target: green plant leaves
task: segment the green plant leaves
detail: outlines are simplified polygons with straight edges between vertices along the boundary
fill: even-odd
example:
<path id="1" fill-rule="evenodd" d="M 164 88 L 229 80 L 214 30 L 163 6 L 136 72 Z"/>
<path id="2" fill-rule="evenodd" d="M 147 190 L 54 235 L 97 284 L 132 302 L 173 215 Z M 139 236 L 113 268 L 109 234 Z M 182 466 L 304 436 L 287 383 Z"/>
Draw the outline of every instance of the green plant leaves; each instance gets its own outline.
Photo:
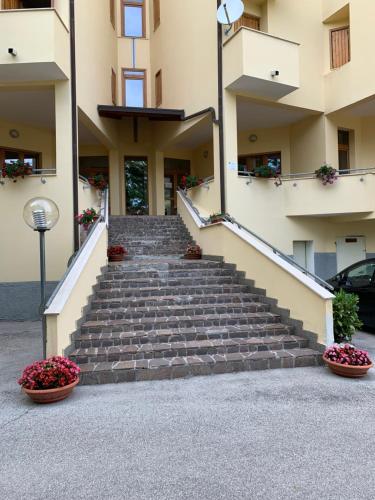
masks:
<path id="1" fill-rule="evenodd" d="M 341 289 L 336 295 L 333 304 L 334 330 L 335 342 L 341 343 L 342 342 L 351 342 L 352 336 L 356 330 L 362 327 L 362 323 L 359 319 L 358 314 L 359 307 L 358 306 L 359 299 L 357 295 L 348 293 Z"/>

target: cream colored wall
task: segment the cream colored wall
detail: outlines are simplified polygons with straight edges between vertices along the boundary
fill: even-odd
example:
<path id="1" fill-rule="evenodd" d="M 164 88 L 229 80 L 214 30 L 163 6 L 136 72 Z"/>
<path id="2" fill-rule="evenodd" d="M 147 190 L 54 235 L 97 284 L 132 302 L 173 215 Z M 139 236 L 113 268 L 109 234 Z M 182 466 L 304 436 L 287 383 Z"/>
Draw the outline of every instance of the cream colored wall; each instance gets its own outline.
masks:
<path id="1" fill-rule="evenodd" d="M 117 121 L 99 118 L 97 109 L 98 104 L 112 105 L 111 82 L 112 67 L 115 71 L 118 67 L 117 60 L 117 37 L 110 21 L 109 1 L 100 0 L 80 0 L 76 4 L 76 48 L 77 70 L 77 96 L 78 106 L 102 135 L 102 141 L 109 147 L 113 147 L 117 140 Z"/>
<path id="2" fill-rule="evenodd" d="M 79 213 L 88 208 L 94 208 L 99 213 L 101 200 L 101 195 L 100 191 L 81 180 L 79 180 L 78 192 L 79 202 Z"/>
<path id="3" fill-rule="evenodd" d="M 190 114 L 210 106 L 217 107 L 217 77 L 216 13 L 217 5 L 215 0 L 206 0 L 202 10 L 202 0 L 189 0 L 189 2 L 176 2 L 176 0 L 161 0 L 161 24 L 155 31 L 151 30 L 151 67 L 152 93 L 154 97 L 154 76 L 158 70 L 162 68 L 163 99 L 161 108 L 185 109 L 186 113 Z"/>
<path id="4" fill-rule="evenodd" d="M 292 167 L 291 171 L 295 173 L 313 172 L 323 164 L 327 160 L 326 151 L 326 141 L 325 137 L 326 131 L 326 125 L 324 116 L 310 117 L 291 126 L 291 161 Z M 337 131 L 336 133 L 336 146 L 337 144 Z M 337 154 L 337 145 L 336 147 L 336 156 Z"/>
<path id="5" fill-rule="evenodd" d="M 220 212 L 219 198 L 218 193 L 218 182 L 215 180 L 211 180 L 202 185 L 188 190 L 188 196 L 203 217 L 208 217 L 213 214 Z"/>
<path id="6" fill-rule="evenodd" d="M 54 0 L 53 5 L 59 16 L 62 20 L 67 28 L 69 29 L 70 25 L 70 15 L 69 2 L 66 0 Z"/>
<path id="7" fill-rule="evenodd" d="M 328 317 L 332 315 L 332 304 L 330 299 L 324 299 L 282 268 L 277 265 L 266 256 L 221 224 L 216 225 L 201 229 L 197 227 L 180 198 L 178 198 L 178 210 L 194 239 L 202 248 L 204 253 L 208 255 L 222 255 L 226 262 L 236 264 L 238 269 L 245 272 L 247 278 L 255 280 L 255 286 L 266 289 L 268 296 L 278 299 L 279 306 L 290 310 L 292 318 L 302 320 L 304 329 L 316 333 L 320 343 L 325 344 L 329 327 L 327 323 Z"/>
<path id="8" fill-rule="evenodd" d="M 103 267 L 107 264 L 107 257 L 108 235 L 103 222 L 98 227 L 100 234 L 98 240 L 89 257 L 80 270 L 81 272 L 76 282 L 70 291 L 66 301 L 60 311 L 56 314 L 51 313 L 47 310 L 46 318 L 47 324 L 47 355 L 64 355 L 64 350 L 70 346 L 71 342 L 71 334 L 75 332 L 77 328 L 77 322 L 82 316 L 82 310 L 87 305 L 88 297 L 92 294 L 93 286 L 95 285 Z"/>
<path id="9" fill-rule="evenodd" d="M 281 151 L 282 161 L 282 173 L 286 174 L 290 172 L 291 160 L 291 149 L 290 128 L 288 127 L 283 127 L 264 129 L 252 129 L 238 133 L 238 155 L 247 155 Z M 258 138 L 256 142 L 249 142 L 249 136 L 255 134 Z"/>
<path id="10" fill-rule="evenodd" d="M 214 169 L 213 146 L 213 142 L 209 142 L 200 146 L 192 151 L 191 174 L 203 179 L 214 175 Z"/>

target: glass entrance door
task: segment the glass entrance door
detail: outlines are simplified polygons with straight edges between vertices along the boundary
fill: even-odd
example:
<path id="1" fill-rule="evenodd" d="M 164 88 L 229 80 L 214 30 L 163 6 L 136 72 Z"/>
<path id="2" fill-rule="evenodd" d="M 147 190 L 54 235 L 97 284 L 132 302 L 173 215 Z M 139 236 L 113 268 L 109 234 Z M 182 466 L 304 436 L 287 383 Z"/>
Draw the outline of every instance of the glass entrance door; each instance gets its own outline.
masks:
<path id="1" fill-rule="evenodd" d="M 126 202 L 126 211 L 127 215 L 149 215 L 148 187 L 148 162 L 147 157 L 125 157 L 125 180 Z"/>

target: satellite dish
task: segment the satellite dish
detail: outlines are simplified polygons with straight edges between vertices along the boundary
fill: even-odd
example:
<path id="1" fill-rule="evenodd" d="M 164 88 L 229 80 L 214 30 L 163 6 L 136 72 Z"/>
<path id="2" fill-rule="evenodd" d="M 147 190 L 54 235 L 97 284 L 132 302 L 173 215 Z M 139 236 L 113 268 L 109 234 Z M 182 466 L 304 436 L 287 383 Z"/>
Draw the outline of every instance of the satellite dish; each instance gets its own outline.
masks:
<path id="1" fill-rule="evenodd" d="M 241 17 L 244 11 L 244 5 L 242 0 L 224 0 L 219 8 L 217 12 L 217 19 L 220 24 L 227 25 L 231 25 Z"/>

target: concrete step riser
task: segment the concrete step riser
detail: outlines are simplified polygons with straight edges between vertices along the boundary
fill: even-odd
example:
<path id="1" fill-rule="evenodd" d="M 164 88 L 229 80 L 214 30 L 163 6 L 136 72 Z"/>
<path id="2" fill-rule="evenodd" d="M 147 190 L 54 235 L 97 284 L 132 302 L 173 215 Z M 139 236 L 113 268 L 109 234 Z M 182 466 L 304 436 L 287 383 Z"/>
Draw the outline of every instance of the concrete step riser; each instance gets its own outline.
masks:
<path id="1" fill-rule="evenodd" d="M 118 288 L 99 289 L 97 292 L 97 297 L 101 299 L 120 298 L 146 298 L 152 296 L 159 296 L 172 295 L 183 296 L 183 295 L 203 297 L 207 294 L 215 294 L 215 295 L 232 293 L 245 293 L 249 288 L 245 285 L 220 285 L 218 286 L 210 286 L 204 289 L 193 287 L 170 287 L 152 288 L 149 290 L 142 288 L 129 289 L 129 287 L 124 289 Z"/>
<path id="2" fill-rule="evenodd" d="M 238 284 L 238 277 L 229 276 L 228 277 L 206 278 L 205 277 L 199 278 L 194 278 L 148 279 L 141 279 L 134 281 L 126 280 L 100 281 L 99 285 L 101 289 L 135 288 L 158 287 L 163 287 L 168 286 L 172 287 L 185 286 L 194 286 L 198 287 L 202 285 L 227 285 Z"/>
<path id="3" fill-rule="evenodd" d="M 114 271 L 103 273 L 104 281 L 137 279 L 145 279 L 188 278 L 212 277 L 233 276 L 233 271 L 226 269 L 197 269 L 191 270 L 185 269 L 187 270 L 168 270 L 132 271 Z"/>
<path id="4" fill-rule="evenodd" d="M 87 316 L 87 321 L 102 321 L 111 320 L 132 319 L 155 318 L 165 318 L 166 320 L 172 316 L 198 316 L 212 314 L 236 314 L 262 312 L 269 312 L 270 306 L 266 304 L 251 303 L 247 305 L 236 305 L 229 306 L 223 305 L 213 306 L 209 305 L 205 306 L 201 306 L 187 307 L 179 309 L 172 309 L 168 314 L 168 310 L 157 310 L 156 308 L 148 311 L 136 311 L 132 308 L 125 311 L 120 311 L 112 310 L 108 311 L 92 310 Z"/>
<path id="5" fill-rule="evenodd" d="M 114 348 L 100 349 L 101 348 L 81 349 L 81 353 L 71 355 L 70 359 L 79 364 L 92 363 L 136 360 L 149 359 L 157 359 L 203 355 L 220 355 L 232 353 L 244 353 L 274 351 L 307 348 L 308 342 L 304 340 L 299 341 L 277 342 L 266 344 L 262 343 L 247 345 L 242 345 L 202 347 L 177 347 L 160 345 L 158 350 L 153 346 L 145 344 L 138 346 L 135 345 L 122 348 Z M 153 348 L 147 351 L 146 347 Z M 123 352 L 115 352 L 118 350 Z"/>
<path id="6" fill-rule="evenodd" d="M 274 323 L 260 326 L 255 325 L 251 327 L 238 330 L 221 328 L 203 330 L 186 329 L 182 331 L 176 330 L 165 330 L 155 331 L 151 333 L 142 331 L 133 332 L 129 331 L 121 333 L 97 334 L 84 334 L 81 332 L 76 338 L 74 344 L 76 349 L 84 348 L 139 345 L 142 344 L 151 344 L 181 342 L 200 341 L 226 340 L 231 339 L 265 338 L 283 335 L 288 336 L 293 335 L 293 329 L 278 323 Z"/>
<path id="7" fill-rule="evenodd" d="M 312 366 L 318 366 L 322 364 L 321 356 L 316 354 L 294 357 L 293 355 L 280 357 L 273 353 L 271 357 L 259 358 L 259 353 L 253 353 L 249 355 L 242 355 L 240 360 L 224 359 L 218 361 L 205 357 L 195 357 L 172 360 L 158 367 L 146 368 L 137 368 L 136 364 L 147 366 L 165 360 L 149 360 L 114 362 L 104 369 L 99 366 L 91 365 L 82 365 L 83 369 L 80 376 L 81 384 L 90 385 L 127 382 L 161 380 L 181 378 L 192 376 L 201 376 L 278 368 L 288 368 Z M 235 353 L 227 356 L 235 357 L 240 355 Z M 123 365 L 127 369 L 122 369 Z"/>
<path id="8" fill-rule="evenodd" d="M 261 297 L 254 295 L 244 295 L 237 297 L 232 295 L 203 296 L 191 296 L 157 297 L 153 299 L 142 298 L 138 299 L 114 299 L 113 301 L 93 300 L 91 304 L 92 309 L 97 311 L 102 309 L 109 310 L 107 309 L 115 310 L 120 308 L 137 307 L 149 307 L 180 306 L 219 305 L 229 303 L 235 303 L 239 305 L 246 305 L 253 302 L 261 302 Z"/>

